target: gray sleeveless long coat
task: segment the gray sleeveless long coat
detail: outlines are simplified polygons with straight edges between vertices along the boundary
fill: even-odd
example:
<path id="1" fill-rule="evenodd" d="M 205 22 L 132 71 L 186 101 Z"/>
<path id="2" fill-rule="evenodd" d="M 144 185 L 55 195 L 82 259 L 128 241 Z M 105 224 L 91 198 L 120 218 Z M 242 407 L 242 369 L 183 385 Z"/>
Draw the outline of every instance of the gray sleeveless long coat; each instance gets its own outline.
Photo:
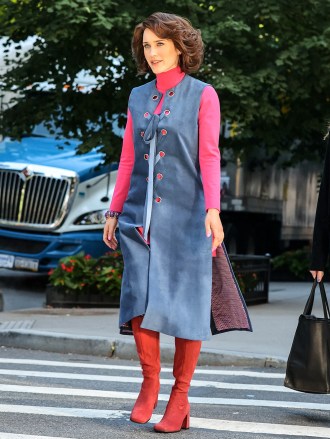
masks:
<path id="1" fill-rule="evenodd" d="M 205 204 L 198 157 L 198 118 L 201 95 L 206 84 L 187 75 L 176 87 L 167 91 L 160 115 L 153 115 L 162 95 L 157 91 L 155 80 L 132 90 L 129 102 L 129 109 L 132 115 L 134 134 L 135 163 L 132 174 L 129 192 L 119 219 L 120 243 L 124 259 L 124 266 L 120 310 L 120 326 L 136 316 L 144 314 L 142 327 L 174 336 L 194 340 L 204 340 L 210 338 L 210 321 L 212 274 L 211 238 L 205 236 Z M 150 245 L 148 245 L 136 229 L 144 226 L 145 236 L 150 232 Z"/>
<path id="2" fill-rule="evenodd" d="M 161 115 L 153 115 L 161 96 L 153 81 L 133 90 L 129 102 L 129 108 L 133 119 L 135 159 L 128 196 L 119 220 L 120 242 L 125 264 L 122 285 L 120 315 L 121 334 L 132 334 L 130 321 L 134 316 L 144 315 L 142 327 L 177 337 L 194 340 L 206 340 L 211 335 L 233 330 L 252 331 L 251 324 L 243 297 L 235 278 L 224 244 L 218 247 L 216 259 L 211 256 L 211 238 L 205 237 L 205 207 L 198 155 L 198 116 L 201 96 L 206 84 L 187 75 L 178 85 L 166 92 Z M 143 238 L 137 228 L 142 226 L 144 230 Z M 149 246 L 146 241 L 150 235 Z"/>

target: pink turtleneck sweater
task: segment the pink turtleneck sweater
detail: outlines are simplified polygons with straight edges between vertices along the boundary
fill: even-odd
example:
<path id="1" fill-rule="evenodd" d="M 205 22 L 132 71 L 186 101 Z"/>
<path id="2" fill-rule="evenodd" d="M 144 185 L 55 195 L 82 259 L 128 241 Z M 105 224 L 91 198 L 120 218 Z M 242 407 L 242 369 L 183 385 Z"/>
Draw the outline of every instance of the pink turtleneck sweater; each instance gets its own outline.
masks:
<path id="1" fill-rule="evenodd" d="M 206 86 L 202 94 L 199 112 L 199 158 L 205 201 L 205 206 L 206 210 L 213 208 L 220 210 L 220 152 L 218 147 L 220 128 L 220 106 L 217 94 L 212 86 Z M 123 143 L 116 183 L 110 207 L 110 210 L 121 212 L 129 191 L 131 174 L 134 166 L 134 150 L 133 123 L 130 111 L 128 110 L 127 122 L 124 134 Z M 161 111 L 165 91 L 176 86 L 182 80 L 185 75 L 181 70 L 179 66 L 166 72 L 161 73 L 156 76 L 156 86 L 158 91 L 163 95 L 154 113 L 158 115 Z"/>

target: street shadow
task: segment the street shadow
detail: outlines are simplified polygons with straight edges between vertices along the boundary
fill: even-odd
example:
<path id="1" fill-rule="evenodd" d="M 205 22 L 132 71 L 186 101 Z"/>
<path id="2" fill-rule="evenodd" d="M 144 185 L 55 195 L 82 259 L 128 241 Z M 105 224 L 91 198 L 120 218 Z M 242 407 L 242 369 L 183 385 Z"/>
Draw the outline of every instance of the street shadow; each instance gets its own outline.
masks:
<path id="1" fill-rule="evenodd" d="M 0 287 L 18 290 L 32 290 L 35 292 L 45 293 L 48 280 L 48 275 L 46 274 L 24 272 L 22 271 L 16 271 L 4 269 L 0 269 Z"/>

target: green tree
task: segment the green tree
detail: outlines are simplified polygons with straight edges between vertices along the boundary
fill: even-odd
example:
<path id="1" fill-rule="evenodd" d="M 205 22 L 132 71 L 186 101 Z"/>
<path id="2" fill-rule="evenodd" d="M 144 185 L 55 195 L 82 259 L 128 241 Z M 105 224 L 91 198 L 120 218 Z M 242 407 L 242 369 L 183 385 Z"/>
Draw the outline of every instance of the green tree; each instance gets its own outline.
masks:
<path id="1" fill-rule="evenodd" d="M 0 22 L 3 35 L 16 44 L 17 52 L 21 52 L 20 41 L 32 36 L 36 37 L 33 47 L 18 64 L 12 66 L 2 79 L 7 90 L 15 87 L 23 92 L 16 105 L 5 111 L 3 121 L 4 133 L 16 138 L 29 131 L 38 121 L 49 120 L 61 127 L 65 136 L 81 137 L 82 142 L 79 149 L 83 152 L 101 144 L 109 159 L 118 158 L 121 140 L 113 132 L 114 125 L 124 126 L 128 96 L 131 88 L 152 77 L 137 77 L 130 51 L 130 40 L 135 24 L 156 10 L 176 13 L 188 17 L 194 25 L 200 28 L 206 45 L 205 62 L 197 77 L 215 86 L 222 104 L 222 122 L 231 122 L 230 137 L 222 139 L 221 147 L 231 149 L 235 155 L 255 163 L 280 160 L 290 163 L 307 158 L 318 158 L 329 111 L 330 76 L 327 69 L 330 64 L 330 0 L 258 0 L 229 2 L 225 1 L 171 0 L 138 2 L 130 0 L 19 0 L 4 0 L 0 12 Z M 80 93 L 75 86 L 76 74 L 85 69 L 98 80 L 91 92 Z M 39 93 L 37 84 L 45 82 L 53 87 L 49 93 Z"/>
<path id="2" fill-rule="evenodd" d="M 262 0 L 249 2 L 214 2 L 213 14 L 208 14 L 206 23 L 201 25 L 208 48 L 206 59 L 205 76 L 209 78 L 219 92 L 223 105 L 225 118 L 236 122 L 238 134 L 226 142 L 244 159 L 259 161 L 274 161 L 278 159 L 289 162 L 318 158 L 317 150 L 323 149 L 322 139 L 329 115 L 330 76 L 327 72 L 330 59 L 330 23 L 328 19 L 330 11 L 330 1 L 306 0 L 298 1 Z"/>

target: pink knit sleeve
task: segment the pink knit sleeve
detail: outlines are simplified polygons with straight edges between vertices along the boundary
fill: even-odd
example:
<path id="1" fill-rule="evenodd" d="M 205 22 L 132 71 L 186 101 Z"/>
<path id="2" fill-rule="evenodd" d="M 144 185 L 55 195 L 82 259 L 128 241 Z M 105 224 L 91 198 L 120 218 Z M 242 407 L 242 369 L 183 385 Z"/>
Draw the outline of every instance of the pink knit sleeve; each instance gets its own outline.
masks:
<path id="1" fill-rule="evenodd" d="M 216 92 L 213 87 L 207 86 L 204 90 L 201 99 L 199 114 L 199 160 L 201 171 L 205 200 L 205 206 L 206 210 L 213 208 L 220 210 L 220 178 L 221 173 L 220 164 L 219 138 L 220 130 L 220 103 Z"/>
<path id="2" fill-rule="evenodd" d="M 133 123 L 131 114 L 128 109 L 127 121 L 125 130 L 124 134 L 123 143 L 119 166 L 117 176 L 116 183 L 113 195 L 110 206 L 110 210 L 122 212 L 123 206 L 128 194 L 130 183 L 131 176 L 134 164 L 134 152 L 133 129 Z"/>

